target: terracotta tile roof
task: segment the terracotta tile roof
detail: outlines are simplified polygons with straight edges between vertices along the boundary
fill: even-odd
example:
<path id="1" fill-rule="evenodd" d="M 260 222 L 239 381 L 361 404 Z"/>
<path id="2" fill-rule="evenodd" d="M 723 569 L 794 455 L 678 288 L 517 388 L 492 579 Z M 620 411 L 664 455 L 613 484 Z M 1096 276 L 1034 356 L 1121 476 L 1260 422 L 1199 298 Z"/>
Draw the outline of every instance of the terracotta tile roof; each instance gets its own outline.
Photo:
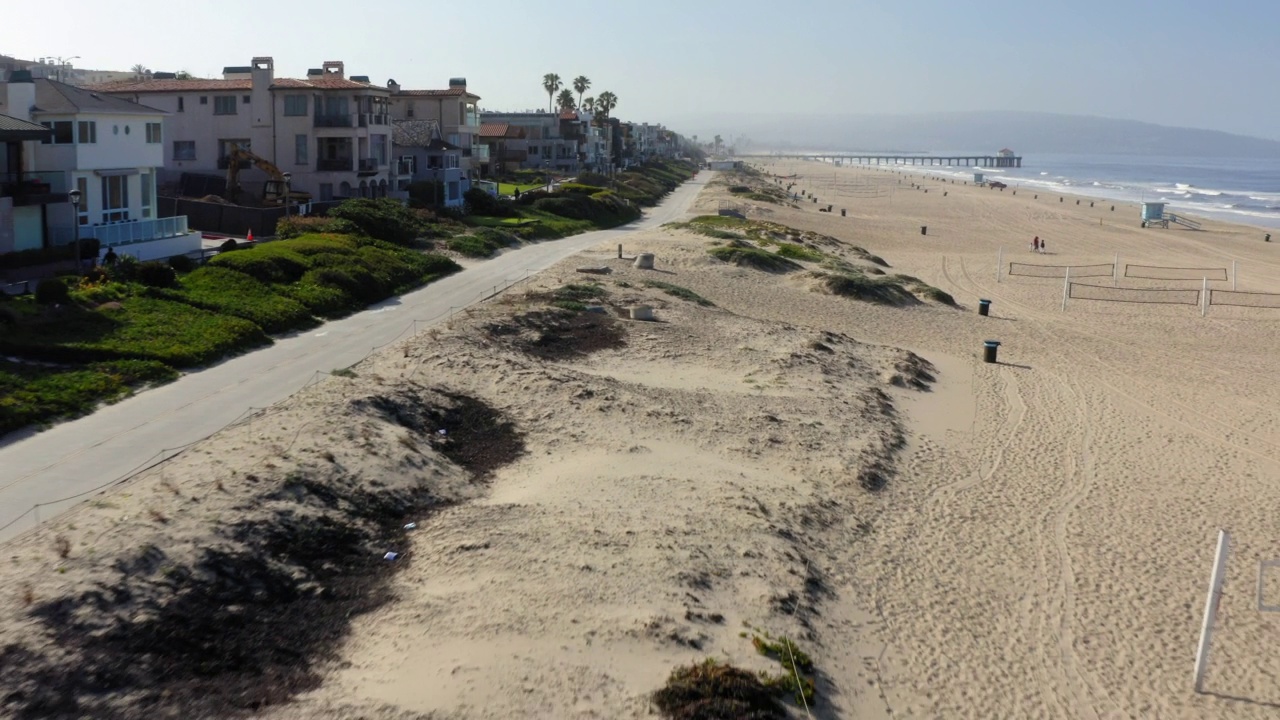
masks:
<path id="1" fill-rule="evenodd" d="M 480 126 L 479 137 L 486 137 L 501 138 L 506 136 L 510 127 L 510 123 L 485 123 Z"/>
<path id="2" fill-rule="evenodd" d="M 561 112 L 559 116 L 560 120 L 578 120 L 578 114 L 574 111 L 566 111 Z"/>
<path id="3" fill-rule="evenodd" d="M 464 87 L 455 87 L 454 88 L 429 90 L 400 90 L 395 94 L 405 96 L 426 96 L 430 97 L 439 96 L 460 96 L 469 94 Z"/>
<path id="4" fill-rule="evenodd" d="M 92 86 L 88 89 L 99 92 L 116 93 L 210 92 L 234 92 L 252 90 L 252 79 L 215 79 L 181 80 L 172 79 L 152 80 L 138 81 L 133 80 L 104 83 Z M 382 87 L 343 78 L 318 77 L 309 79 L 277 78 L 272 83 L 271 89 L 318 89 L 387 90 Z"/>

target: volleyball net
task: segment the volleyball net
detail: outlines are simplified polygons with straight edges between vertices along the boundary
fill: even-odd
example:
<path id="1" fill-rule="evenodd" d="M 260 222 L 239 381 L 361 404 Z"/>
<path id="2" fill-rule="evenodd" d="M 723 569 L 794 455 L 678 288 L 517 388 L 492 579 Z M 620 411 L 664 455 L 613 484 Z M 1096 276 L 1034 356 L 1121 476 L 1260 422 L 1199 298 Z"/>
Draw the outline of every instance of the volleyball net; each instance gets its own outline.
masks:
<path id="1" fill-rule="evenodd" d="M 1054 265 L 1044 265 L 1010 262 L 1008 274 L 1012 276 L 1023 276 L 1053 278 L 1066 278 L 1069 272 L 1071 278 L 1096 277 L 1113 277 L 1115 272 L 1115 265 L 1111 263 L 1103 264 L 1076 266 Z"/>
<path id="2" fill-rule="evenodd" d="M 1280 309 L 1280 294 L 1210 289 L 1209 294 L 1209 304 L 1212 305 L 1260 308 L 1275 308 Z"/>
<path id="3" fill-rule="evenodd" d="M 1199 289 L 1158 289 L 1124 288 L 1070 282 L 1068 289 L 1068 297 L 1072 299 L 1154 304 L 1199 305 L 1201 300 Z M 1076 276 L 1073 269 L 1072 277 Z"/>
<path id="4" fill-rule="evenodd" d="M 1131 278 L 1167 280 L 1211 280 L 1224 281 L 1228 280 L 1228 270 L 1224 268 L 1198 268 L 1150 266 L 1126 264 L 1124 277 Z"/>

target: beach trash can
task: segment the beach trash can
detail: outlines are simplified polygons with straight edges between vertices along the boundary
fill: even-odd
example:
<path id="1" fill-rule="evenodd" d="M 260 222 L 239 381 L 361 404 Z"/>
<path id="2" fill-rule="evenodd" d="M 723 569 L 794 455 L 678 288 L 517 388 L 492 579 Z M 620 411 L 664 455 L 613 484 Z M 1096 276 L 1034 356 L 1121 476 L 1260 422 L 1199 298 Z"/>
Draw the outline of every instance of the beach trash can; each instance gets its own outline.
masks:
<path id="1" fill-rule="evenodd" d="M 1264 240 L 1266 242 L 1270 242 L 1271 240 L 1271 233 L 1270 235 L 1269 233 L 1265 235 Z"/>
<path id="2" fill-rule="evenodd" d="M 843 218 L 844 217 L 847 215 L 847 210 L 842 208 L 841 214 Z"/>
<path id="3" fill-rule="evenodd" d="M 997 363 L 997 358 L 998 348 L 1001 343 L 995 340 L 984 340 L 984 362 L 989 363 Z"/>
<path id="4" fill-rule="evenodd" d="M 923 235 L 927 235 L 927 226 L 921 226 L 921 234 Z"/>
<path id="5" fill-rule="evenodd" d="M 991 303 L 991 301 L 987 299 L 979 299 L 978 311 L 979 315 L 984 316 L 988 316 Z"/>

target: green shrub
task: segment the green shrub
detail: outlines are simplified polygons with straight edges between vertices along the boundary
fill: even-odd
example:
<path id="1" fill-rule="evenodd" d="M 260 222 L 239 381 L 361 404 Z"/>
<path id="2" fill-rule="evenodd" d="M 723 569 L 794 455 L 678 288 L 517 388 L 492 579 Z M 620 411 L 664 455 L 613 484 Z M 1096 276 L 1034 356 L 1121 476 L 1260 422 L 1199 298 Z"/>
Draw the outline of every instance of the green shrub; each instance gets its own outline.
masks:
<path id="1" fill-rule="evenodd" d="M 759 248 L 731 245 L 713 248 L 709 252 L 714 258 L 740 266 L 748 267 L 768 272 L 785 272 L 800 269 L 800 265 L 788 259 Z"/>
<path id="2" fill-rule="evenodd" d="M 471 188 L 464 193 L 464 199 L 470 214 L 494 217 L 518 217 L 519 213 L 512 202 L 494 197 L 484 190 L 479 188 Z"/>
<path id="3" fill-rule="evenodd" d="M 39 248 L 0 254 L 0 269 L 12 269 L 36 266 L 72 260 L 75 254 L 74 243 L 44 248 Z M 80 242 L 82 259 L 96 259 L 100 251 L 100 242 L 95 238 L 82 238 Z"/>
<path id="4" fill-rule="evenodd" d="M 146 286 L 156 288 L 171 288 L 177 286 L 177 276 L 175 270 L 168 264 L 157 261 L 139 262 L 136 271 L 137 281 Z"/>
<path id="5" fill-rule="evenodd" d="M 319 233 L 336 234 L 355 234 L 359 232 L 359 228 L 352 222 L 342 218 L 316 215 L 306 216 L 291 215 L 278 221 L 276 228 L 277 237 L 281 239 L 291 239 L 307 234 Z"/>
<path id="6" fill-rule="evenodd" d="M 129 394 L 134 386 L 163 383 L 175 379 L 178 374 L 171 368 L 156 361 L 122 360 L 90 364 L 81 368 L 58 368 L 0 361 L 0 434 L 63 417 L 72 417 L 92 411 L 99 402 L 112 401 Z"/>
<path id="7" fill-rule="evenodd" d="M 278 283 L 295 281 L 301 278 L 308 268 L 308 263 L 304 257 L 288 248 L 287 243 L 297 241 L 280 241 L 246 249 L 232 253 L 220 254 L 209 260 L 208 266 L 229 268 L 249 275 L 265 283 Z"/>
<path id="8" fill-rule="evenodd" d="M 826 288 L 833 294 L 848 297 L 879 304 L 898 306 L 915 304 L 920 301 L 900 283 L 889 277 L 871 277 L 858 273 L 827 275 L 823 281 Z"/>
<path id="9" fill-rule="evenodd" d="M 726 720 L 731 719 L 770 720 L 782 720 L 787 717 L 787 713 L 777 698 L 778 690 L 764 683 L 761 675 L 708 658 L 702 662 L 680 667 L 673 671 L 664 686 L 653 694 L 653 702 L 664 718 L 672 720 Z"/>
<path id="10" fill-rule="evenodd" d="M 171 268 L 177 273 L 182 274 L 186 274 L 195 270 L 197 266 L 196 262 L 190 257 L 186 255 L 178 255 L 169 258 L 168 262 Z"/>
<path id="11" fill-rule="evenodd" d="M 730 193 L 738 194 L 747 193 L 751 192 L 751 188 L 747 186 L 740 185 L 728 187 Z"/>
<path id="12" fill-rule="evenodd" d="M 306 307 L 298 301 L 275 292 L 267 285 L 246 274 L 227 268 L 212 266 L 198 269 L 181 279 L 181 291 L 165 296 L 205 309 L 250 320 L 270 334 L 314 326 L 317 322 Z"/>
<path id="13" fill-rule="evenodd" d="M 156 360 L 174 367 L 188 367 L 218 359 L 226 355 L 271 342 L 258 326 L 246 320 L 224 316 L 183 303 L 160 298 L 129 297 L 116 309 L 76 310 L 53 317 L 26 322 L 0 338 L 0 348 L 20 356 L 53 361 L 92 362 L 122 359 Z"/>
<path id="14" fill-rule="evenodd" d="M 62 279 L 56 278 L 40 280 L 37 286 L 35 297 L 37 304 L 44 305 L 66 304 L 70 299 L 67 285 Z"/>
<path id="15" fill-rule="evenodd" d="M 777 244 L 777 248 L 776 253 L 781 256 L 796 260 L 811 261 L 817 262 L 823 259 L 823 254 L 817 251 L 795 243 L 790 243 L 782 242 Z"/>
<path id="16" fill-rule="evenodd" d="M 355 225 L 360 232 L 374 238 L 401 245 L 408 245 L 423 234 L 426 223 L 422 217 L 399 201 L 388 198 L 371 199 L 365 198 L 358 198 L 345 201 L 328 212 L 329 217 L 348 221 Z"/>
<path id="17" fill-rule="evenodd" d="M 703 306 L 714 307 L 714 303 L 709 300 L 686 288 L 661 281 L 648 280 L 644 282 L 646 286 L 662 290 L 667 294 L 678 298 L 690 301 Z"/>
<path id="18" fill-rule="evenodd" d="M 561 192 L 592 195 L 605 191 L 605 187 L 579 182 L 576 183 L 561 183 L 558 187 Z"/>

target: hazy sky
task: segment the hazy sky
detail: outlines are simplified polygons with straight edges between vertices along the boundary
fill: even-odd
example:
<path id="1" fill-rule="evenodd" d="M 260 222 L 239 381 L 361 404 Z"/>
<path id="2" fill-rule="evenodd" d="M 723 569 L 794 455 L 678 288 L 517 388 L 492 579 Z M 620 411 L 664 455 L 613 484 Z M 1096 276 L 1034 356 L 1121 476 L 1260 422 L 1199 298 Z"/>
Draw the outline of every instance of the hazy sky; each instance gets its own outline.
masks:
<path id="1" fill-rule="evenodd" d="M 76 66 L 124 70 L 139 62 L 153 69 L 217 76 L 225 65 L 246 65 L 254 55 L 274 56 L 278 75 L 299 77 L 325 60 L 345 60 L 348 74 L 365 74 L 378 84 L 392 77 L 408 88 L 444 87 L 451 76 L 464 76 L 487 110 L 520 110 L 547 106 L 540 77 L 554 71 L 567 80 L 584 73 L 594 82 L 589 94 L 611 89 L 620 99 L 615 116 L 678 126 L 680 117 L 709 113 L 842 113 L 1012 109 L 1098 115 L 1280 138 L 1280 4 L 1272 0 L 1164 0 L 986 0 L 793 0 L 536 0 L 336 2 L 131 0 L 116 3 L 64 0 L 57 3 L 7 2 L 0 30 L 0 53 L 22 57 L 77 56 Z"/>

